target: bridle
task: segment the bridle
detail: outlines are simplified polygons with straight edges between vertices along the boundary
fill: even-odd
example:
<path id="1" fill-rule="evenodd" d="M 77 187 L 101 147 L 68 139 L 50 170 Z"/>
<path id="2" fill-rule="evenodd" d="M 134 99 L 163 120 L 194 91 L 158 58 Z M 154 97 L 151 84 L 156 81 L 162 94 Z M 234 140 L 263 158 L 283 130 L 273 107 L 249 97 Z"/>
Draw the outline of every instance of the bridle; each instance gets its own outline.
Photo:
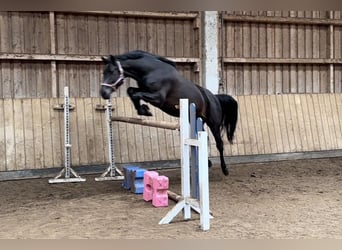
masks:
<path id="1" fill-rule="evenodd" d="M 117 61 L 115 61 L 118 67 L 119 72 L 120 74 L 118 79 L 113 83 L 112 84 L 108 83 L 101 83 L 101 86 L 107 86 L 113 88 L 115 90 L 117 85 L 123 80 L 125 79 L 124 72 L 123 68 L 122 67 L 120 62 L 116 60 Z"/>

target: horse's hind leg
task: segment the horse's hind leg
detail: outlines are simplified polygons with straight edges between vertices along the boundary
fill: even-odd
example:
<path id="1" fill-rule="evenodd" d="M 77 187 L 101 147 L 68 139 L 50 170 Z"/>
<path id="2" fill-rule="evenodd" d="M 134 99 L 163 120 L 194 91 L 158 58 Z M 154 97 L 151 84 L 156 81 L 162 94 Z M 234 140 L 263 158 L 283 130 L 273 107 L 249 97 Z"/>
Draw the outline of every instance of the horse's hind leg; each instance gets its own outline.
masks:
<path id="1" fill-rule="evenodd" d="M 223 154 L 223 149 L 224 149 L 223 145 L 223 141 L 221 137 L 220 130 L 218 129 L 214 130 L 216 131 L 212 131 L 216 142 L 216 146 L 218 150 L 220 155 L 221 167 L 223 174 L 227 176 L 229 173 L 227 166 L 226 166 Z"/>

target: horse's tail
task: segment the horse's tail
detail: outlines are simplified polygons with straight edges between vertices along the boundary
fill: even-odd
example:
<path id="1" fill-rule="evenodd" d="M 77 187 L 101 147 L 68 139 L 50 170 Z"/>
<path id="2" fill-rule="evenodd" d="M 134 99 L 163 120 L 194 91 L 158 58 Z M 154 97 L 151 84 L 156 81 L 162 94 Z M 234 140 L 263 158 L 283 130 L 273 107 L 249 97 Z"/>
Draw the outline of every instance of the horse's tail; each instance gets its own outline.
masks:
<path id="1" fill-rule="evenodd" d="M 237 122 L 238 116 L 238 104 L 237 102 L 232 96 L 224 94 L 217 94 L 219 95 L 215 95 L 218 99 L 221 105 L 223 117 L 222 124 L 222 129 L 226 128 L 227 136 L 228 140 L 232 145 Z"/>

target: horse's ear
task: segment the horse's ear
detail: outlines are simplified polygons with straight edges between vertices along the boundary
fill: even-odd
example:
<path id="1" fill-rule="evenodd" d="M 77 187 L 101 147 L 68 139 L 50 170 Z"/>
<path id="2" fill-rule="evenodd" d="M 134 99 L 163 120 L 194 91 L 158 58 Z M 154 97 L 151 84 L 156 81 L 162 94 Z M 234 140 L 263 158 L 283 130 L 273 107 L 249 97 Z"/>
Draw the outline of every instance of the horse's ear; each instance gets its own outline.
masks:
<path id="1" fill-rule="evenodd" d="M 116 61 L 116 60 L 114 56 L 112 55 L 110 55 L 109 60 L 110 58 L 110 63 L 111 61 L 114 65 Z"/>
<path id="2" fill-rule="evenodd" d="M 103 56 L 101 56 L 102 61 L 106 64 L 108 64 L 109 61 L 108 58 L 107 58 Z"/>

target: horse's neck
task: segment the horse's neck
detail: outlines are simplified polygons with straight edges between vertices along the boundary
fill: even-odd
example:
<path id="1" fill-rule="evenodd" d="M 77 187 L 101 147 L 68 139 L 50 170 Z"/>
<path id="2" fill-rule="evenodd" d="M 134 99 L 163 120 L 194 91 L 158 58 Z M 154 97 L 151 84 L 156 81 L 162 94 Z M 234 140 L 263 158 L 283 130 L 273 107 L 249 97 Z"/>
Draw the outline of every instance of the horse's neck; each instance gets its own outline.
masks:
<path id="1" fill-rule="evenodd" d="M 125 62 L 125 61 L 121 63 L 123 68 L 125 77 L 133 78 L 134 80 L 139 81 L 140 81 L 142 77 L 142 73 L 141 70 L 138 69 L 141 68 L 137 66 L 136 63 L 132 63 L 132 60 L 128 61 Z"/>

